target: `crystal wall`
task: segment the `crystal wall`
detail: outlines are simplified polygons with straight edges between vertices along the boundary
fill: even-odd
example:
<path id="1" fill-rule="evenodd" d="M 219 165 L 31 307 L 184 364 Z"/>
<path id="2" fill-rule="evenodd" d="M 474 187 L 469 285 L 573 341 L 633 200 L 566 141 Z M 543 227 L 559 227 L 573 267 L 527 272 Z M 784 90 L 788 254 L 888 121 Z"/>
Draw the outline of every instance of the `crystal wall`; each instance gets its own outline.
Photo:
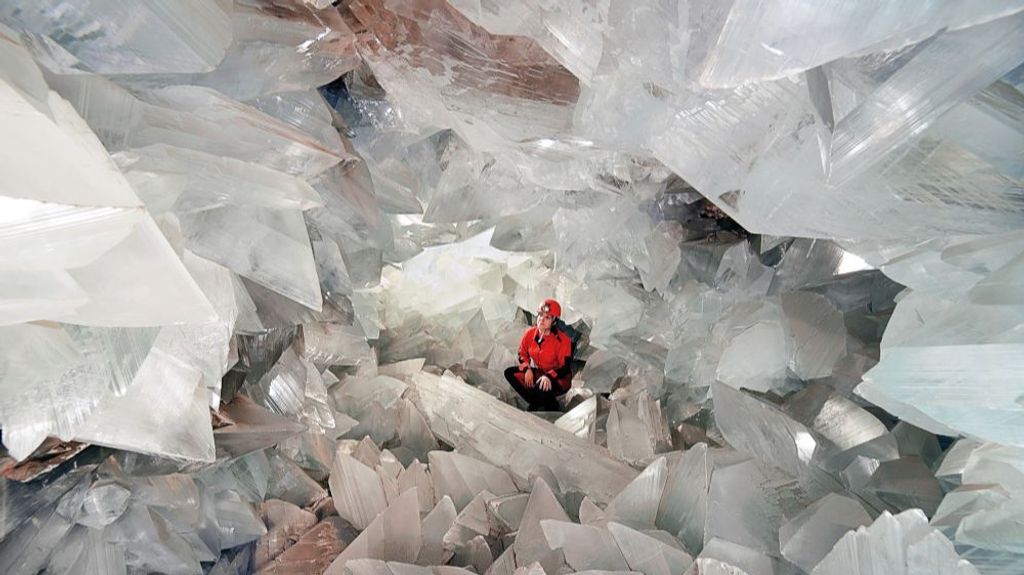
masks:
<path id="1" fill-rule="evenodd" d="M 714 0 L 7 0 L 0 13 L 0 573 L 125 574 L 552 575 L 574 572 L 658 575 L 1016 575 L 1024 565 L 1024 1 L 985 0 L 968 3 Z M 582 335 L 562 411 L 530 413 L 503 377 L 541 300 L 561 301 L 564 320 Z"/>

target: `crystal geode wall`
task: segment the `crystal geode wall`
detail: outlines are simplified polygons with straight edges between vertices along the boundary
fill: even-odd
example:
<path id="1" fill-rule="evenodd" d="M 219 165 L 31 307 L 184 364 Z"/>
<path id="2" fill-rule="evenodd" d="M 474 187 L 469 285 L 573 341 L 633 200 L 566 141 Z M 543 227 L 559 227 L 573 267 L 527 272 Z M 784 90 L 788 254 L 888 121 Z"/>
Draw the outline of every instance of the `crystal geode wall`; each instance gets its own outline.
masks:
<path id="1" fill-rule="evenodd" d="M 694 1 L 251 0 L 14 2 L 0 6 L 0 440 L 0 571 L 7 573 L 485 573 L 500 575 L 585 571 L 672 574 L 1021 573 L 1024 564 L 1024 196 L 1021 192 L 1024 140 L 1024 3 Z M 549 296 L 561 301 L 566 321 L 584 333 L 565 413 L 526 414 L 503 377 L 536 304 Z"/>

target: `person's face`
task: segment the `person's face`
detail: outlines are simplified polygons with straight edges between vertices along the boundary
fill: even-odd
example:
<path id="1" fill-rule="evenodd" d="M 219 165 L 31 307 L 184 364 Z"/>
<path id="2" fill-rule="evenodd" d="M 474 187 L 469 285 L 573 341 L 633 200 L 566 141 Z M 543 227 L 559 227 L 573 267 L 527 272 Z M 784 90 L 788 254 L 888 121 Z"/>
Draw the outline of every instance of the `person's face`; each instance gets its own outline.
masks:
<path id="1" fill-rule="evenodd" d="M 553 316 L 548 312 L 546 307 L 542 307 L 538 312 L 537 317 L 537 324 L 540 329 L 545 330 L 550 330 L 553 322 Z"/>

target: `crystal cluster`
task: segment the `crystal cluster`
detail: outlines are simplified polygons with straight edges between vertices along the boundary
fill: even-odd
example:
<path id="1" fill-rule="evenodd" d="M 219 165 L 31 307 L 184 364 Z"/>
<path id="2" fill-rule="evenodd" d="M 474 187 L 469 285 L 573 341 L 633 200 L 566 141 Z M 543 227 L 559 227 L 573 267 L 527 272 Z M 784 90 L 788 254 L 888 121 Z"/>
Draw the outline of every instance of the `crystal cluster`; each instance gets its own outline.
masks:
<path id="1" fill-rule="evenodd" d="M 0 572 L 115 574 L 553 575 L 570 572 L 663 575 L 1012 575 L 1024 572 L 1024 163 L 1024 1 L 878 3 L 685 0 L 213 0 L 207 1 L 7 0 L 0 13 L 0 431 Z M 565 321 L 581 334 L 562 413 L 529 413 L 502 376 L 539 301 L 559 299 Z"/>

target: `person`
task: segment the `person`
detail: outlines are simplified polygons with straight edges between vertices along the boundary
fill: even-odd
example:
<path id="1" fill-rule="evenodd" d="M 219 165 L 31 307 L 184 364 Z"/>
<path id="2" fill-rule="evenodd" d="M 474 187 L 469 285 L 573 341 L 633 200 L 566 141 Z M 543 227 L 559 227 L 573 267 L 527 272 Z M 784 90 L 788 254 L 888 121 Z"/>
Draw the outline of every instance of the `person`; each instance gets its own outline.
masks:
<path id="1" fill-rule="evenodd" d="M 560 318 L 561 312 L 560 304 L 554 299 L 546 299 L 538 309 L 536 325 L 527 329 L 522 337 L 518 354 L 519 364 L 505 370 L 505 376 L 508 382 L 529 405 L 529 411 L 559 411 L 558 398 L 569 390 L 571 383 L 572 342 L 570 336 L 555 327 L 556 320 Z"/>

